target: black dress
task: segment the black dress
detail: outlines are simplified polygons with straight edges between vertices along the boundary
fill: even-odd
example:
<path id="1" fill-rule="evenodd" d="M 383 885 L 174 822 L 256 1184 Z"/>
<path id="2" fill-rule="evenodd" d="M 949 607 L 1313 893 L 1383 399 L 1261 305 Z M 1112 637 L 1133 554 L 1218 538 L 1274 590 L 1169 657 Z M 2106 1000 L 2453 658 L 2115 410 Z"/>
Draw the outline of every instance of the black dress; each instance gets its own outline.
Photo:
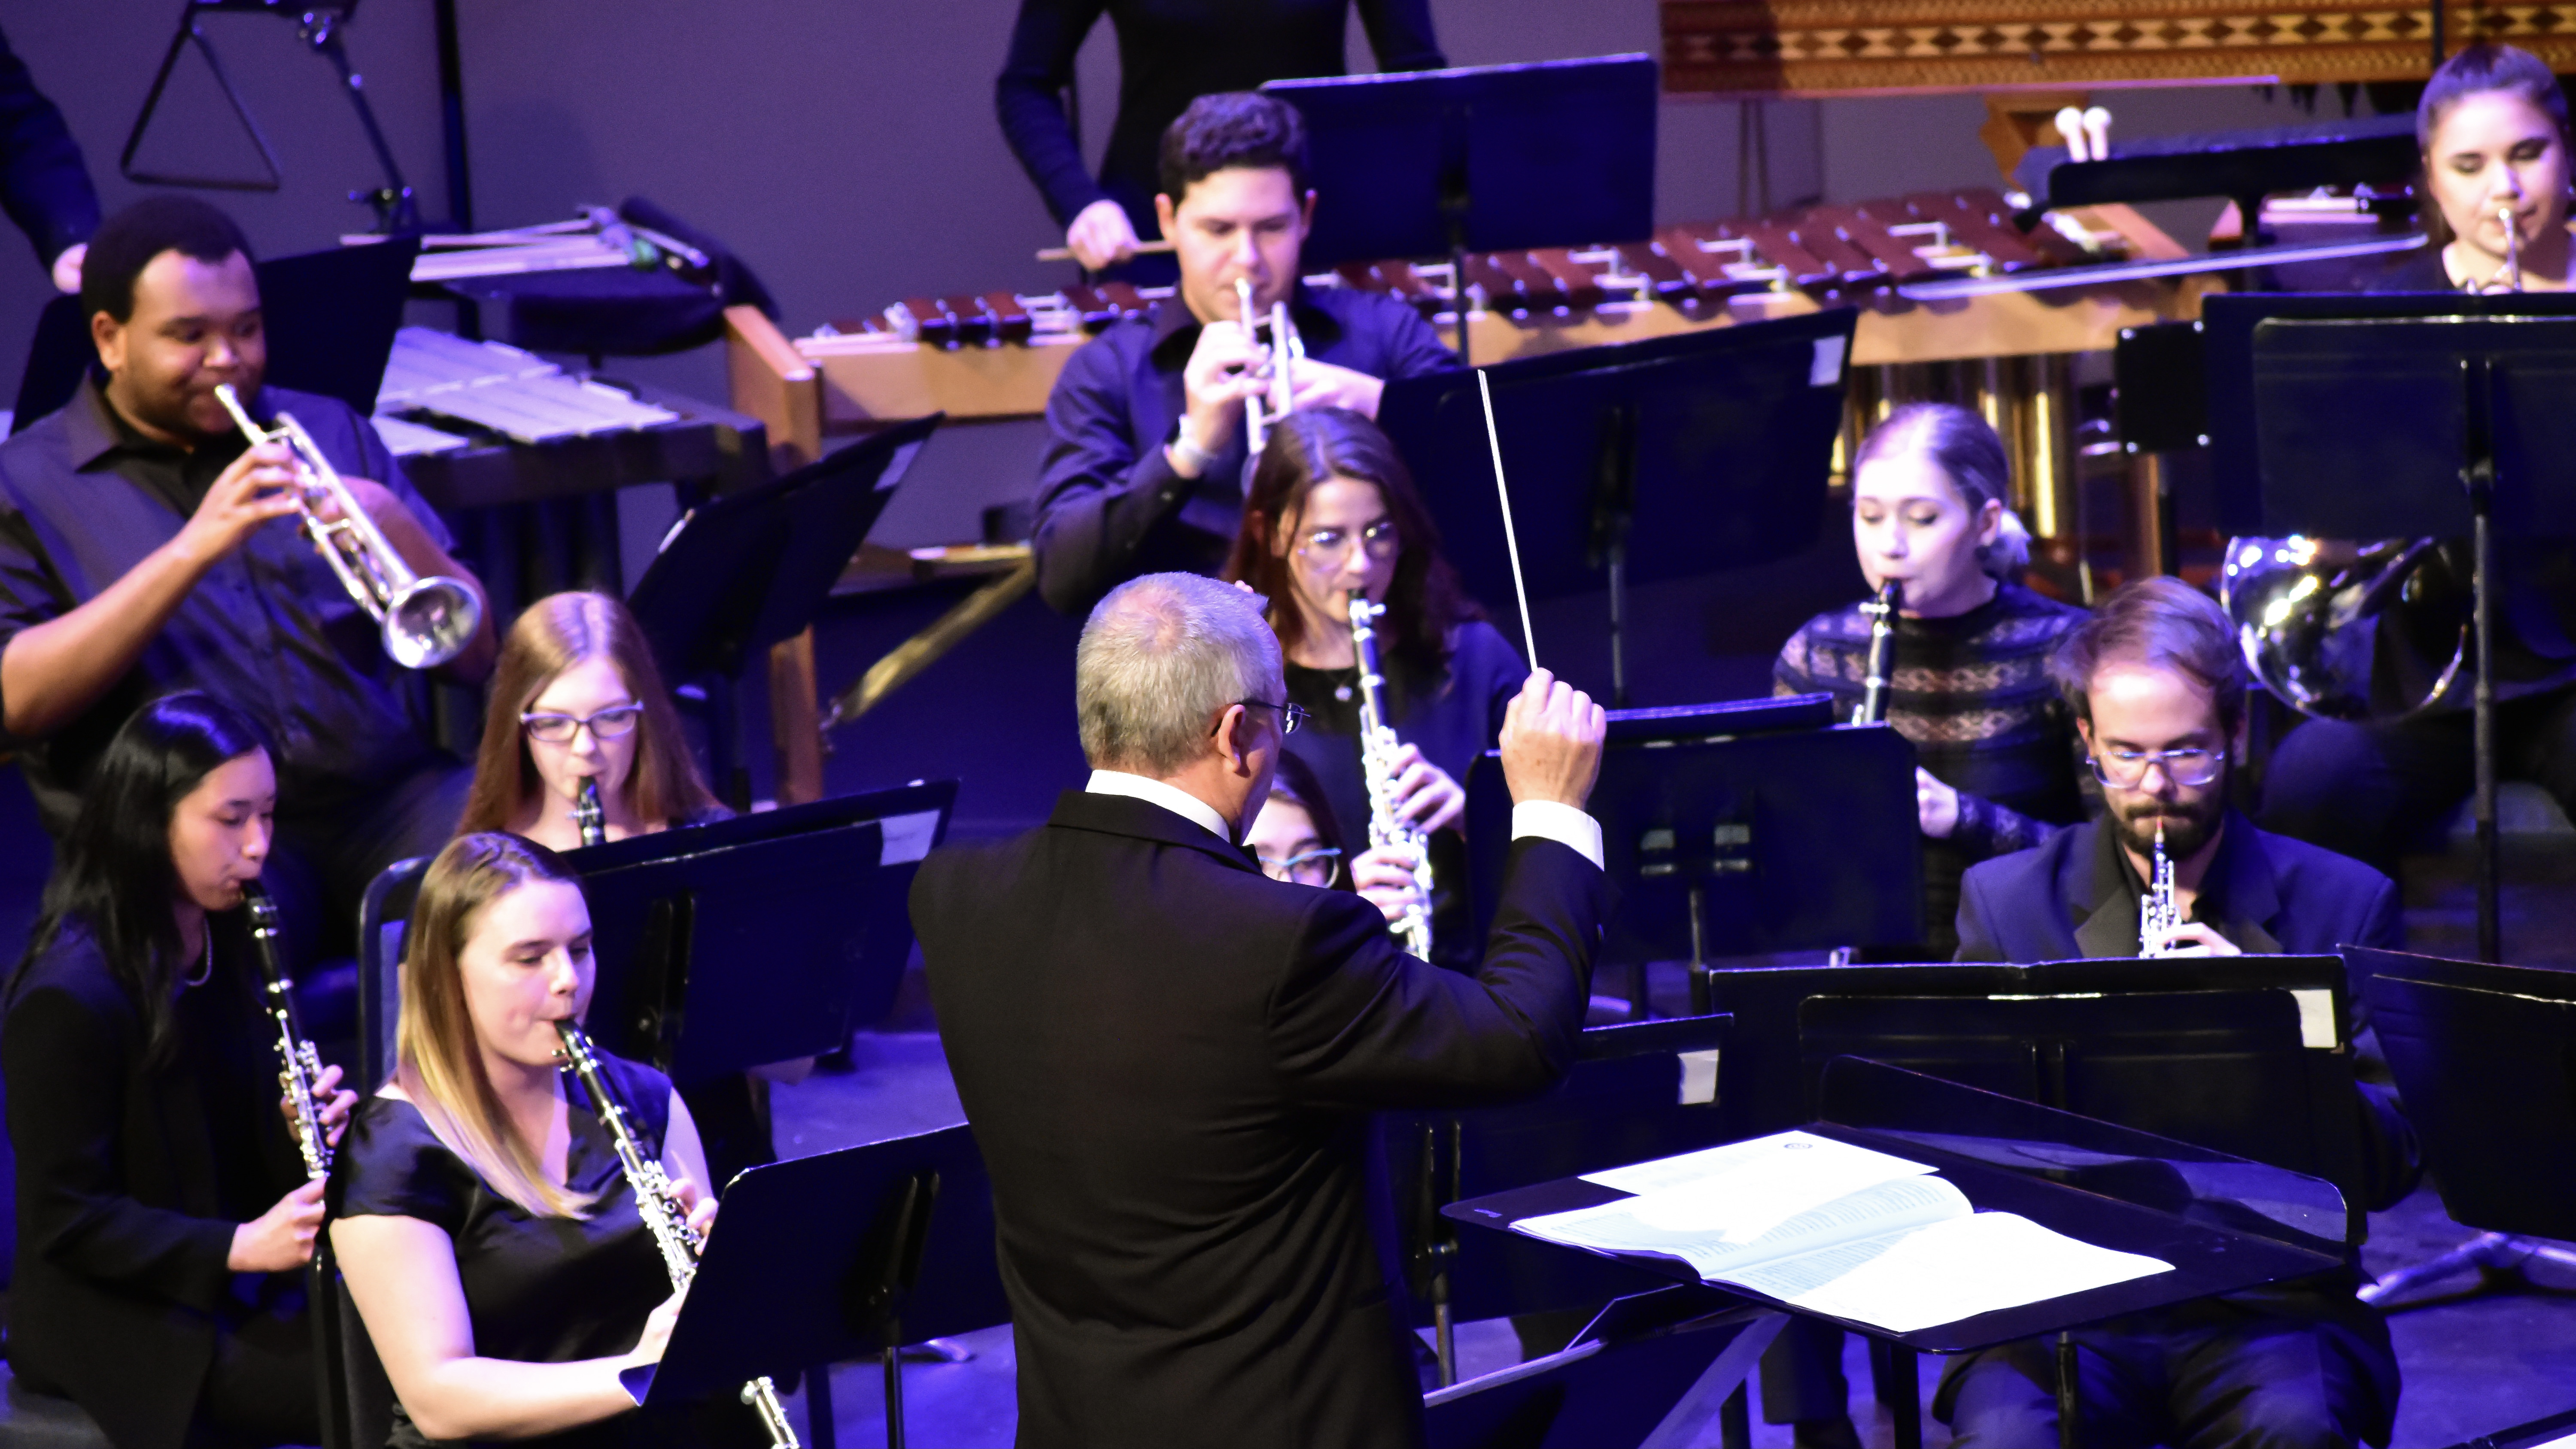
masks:
<path id="1" fill-rule="evenodd" d="M 209 920 L 216 942 L 204 982 L 176 995 L 167 1052 L 155 1060 L 134 998 L 115 980 L 88 929 L 74 921 L 11 983 L 0 1045 L 16 1174 L 17 1248 L 7 1347 L 13 1368 L 27 1387 L 74 1398 L 120 1449 L 175 1449 L 194 1432 L 217 1428 L 255 1442 L 311 1442 L 319 1427 L 300 1273 L 235 1274 L 226 1267 L 233 1233 L 305 1181 L 279 1109 L 277 1069 L 255 993 L 249 944 L 234 919 Z"/>
<path id="2" fill-rule="evenodd" d="M 672 1292 L 667 1270 L 617 1161 L 610 1138 L 576 1083 L 568 1078 L 570 1140 L 566 1185 L 597 1197 L 587 1218 L 537 1218 L 490 1188 L 466 1161 L 443 1145 L 411 1103 L 377 1095 L 359 1106 L 337 1158 L 328 1191 L 332 1217 L 403 1216 L 438 1225 L 453 1241 L 477 1355 L 526 1362 L 571 1362 L 623 1354 L 638 1343 L 646 1318 Z M 601 1052 L 602 1066 L 637 1130 L 658 1144 L 669 1123 L 670 1083 L 660 1073 Z M 632 1414 L 518 1444 L 570 1449 L 666 1442 L 678 1426 L 654 1423 Z M 424 1449 L 430 1443 L 397 1404 L 391 1444 L 396 1449 Z"/>

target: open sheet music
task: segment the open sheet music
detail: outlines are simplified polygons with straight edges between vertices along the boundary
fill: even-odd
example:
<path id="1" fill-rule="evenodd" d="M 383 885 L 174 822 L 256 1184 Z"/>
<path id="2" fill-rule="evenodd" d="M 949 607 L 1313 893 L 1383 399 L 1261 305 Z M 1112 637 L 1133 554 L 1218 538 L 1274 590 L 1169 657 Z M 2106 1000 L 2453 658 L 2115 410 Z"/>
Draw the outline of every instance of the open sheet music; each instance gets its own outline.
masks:
<path id="1" fill-rule="evenodd" d="M 1519 1221 L 1515 1231 L 1606 1254 L 1641 1253 L 1680 1257 L 1711 1283 L 1746 1288 L 1804 1309 L 1903 1333 L 2172 1270 L 2168 1262 L 2084 1244 L 2014 1214 L 1976 1211 L 1959 1189 L 1922 1164 L 1796 1131 L 1586 1176 L 1587 1181 L 1638 1194 L 1615 1203 Z"/>

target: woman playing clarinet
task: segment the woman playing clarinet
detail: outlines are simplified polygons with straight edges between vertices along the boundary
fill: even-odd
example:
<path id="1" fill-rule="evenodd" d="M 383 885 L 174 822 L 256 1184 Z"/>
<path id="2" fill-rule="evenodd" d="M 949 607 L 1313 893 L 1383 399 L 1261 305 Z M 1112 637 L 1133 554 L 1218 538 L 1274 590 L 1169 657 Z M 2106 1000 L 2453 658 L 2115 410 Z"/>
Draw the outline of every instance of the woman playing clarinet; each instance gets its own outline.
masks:
<path id="1" fill-rule="evenodd" d="M 75 1399 L 120 1449 L 320 1442 L 304 1274 L 322 1216 L 322 1184 L 308 1181 L 285 1120 L 253 951 L 240 910 L 273 840 L 276 775 L 262 736 L 241 712 L 192 691 L 155 700 L 126 721 L 104 751 L 59 853 L 29 949 L 8 983 L 0 1052 L 17 1173 L 17 1249 L 8 1356 L 22 1387 Z M 332 1066 L 314 1084 L 323 1128 L 335 1139 L 354 1101 Z"/>
<path id="2" fill-rule="evenodd" d="M 1275 425 L 1254 473 L 1241 529 L 1224 575 L 1264 595 L 1283 650 L 1288 698 L 1305 709 L 1311 723 L 1287 737 L 1286 749 L 1310 765 L 1332 816 L 1357 836 L 1372 813 L 1358 730 L 1362 696 L 1350 606 L 1355 597 L 1385 606 L 1374 626 L 1385 685 L 1385 718 L 1401 745 L 1390 763 L 1394 811 L 1430 836 L 1434 879 L 1455 881 L 1463 867 L 1463 778 L 1471 761 L 1496 742 L 1505 706 L 1529 673 L 1524 662 L 1463 593 L 1428 514 L 1392 444 L 1371 421 L 1345 409 L 1322 408 L 1290 414 Z M 1353 872 L 1362 891 L 1393 912 L 1407 898 L 1386 868 L 1409 869 L 1409 863 L 1363 855 Z M 1464 931 L 1440 922 L 1434 958 L 1454 963 Z"/>
<path id="3" fill-rule="evenodd" d="M 585 789 L 596 794 L 598 824 L 607 841 L 728 817 L 699 772 L 643 634 L 622 602 L 599 593 L 567 592 L 541 599 L 521 614 L 501 646 L 473 786 L 458 832 L 507 830 L 557 850 L 585 845 L 581 823 Z"/>
<path id="4" fill-rule="evenodd" d="M 693 1424 L 638 1417 L 618 1371 L 659 1361 L 679 1303 L 596 1103 L 559 1070 L 559 1023 L 583 1018 L 593 984 L 590 919 L 575 875 L 549 850 L 512 836 L 485 833 L 452 840 L 427 870 L 408 926 L 394 1076 L 358 1109 L 330 1183 L 332 1244 L 349 1290 L 398 1398 L 392 1446 L 409 1449 L 437 1441 L 505 1438 L 554 1446 L 617 1446 L 687 1439 Z M 660 1161 L 693 1225 L 703 1230 L 715 1215 L 698 1138 L 687 1108 L 659 1072 L 597 1051 L 605 1081 L 645 1140 L 660 1144 Z M 705 1405 L 707 1428 L 757 1434 L 740 1404 Z"/>

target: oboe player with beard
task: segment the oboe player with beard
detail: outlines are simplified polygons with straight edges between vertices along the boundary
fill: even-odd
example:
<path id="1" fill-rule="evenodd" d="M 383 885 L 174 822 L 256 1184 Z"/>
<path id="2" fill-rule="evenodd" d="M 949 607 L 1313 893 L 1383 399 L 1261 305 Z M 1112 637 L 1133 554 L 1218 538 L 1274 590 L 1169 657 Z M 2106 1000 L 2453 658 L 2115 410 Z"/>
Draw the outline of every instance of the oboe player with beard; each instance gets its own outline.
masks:
<path id="1" fill-rule="evenodd" d="M 2232 628 L 2217 604 L 2176 578 L 2157 576 L 2117 589 L 2060 646 L 2050 670 L 2074 711 L 2107 807 L 2102 818 L 1966 872 L 1959 914 L 1960 960 L 2024 962 L 2139 955 L 2142 947 L 2198 946 L 2210 954 L 2331 954 L 2343 942 L 2393 948 L 2401 943 L 2395 887 L 2376 870 L 2322 849 L 2261 831 L 2226 804 L 2230 772 L 2246 741 L 2246 673 Z M 2398 1375 L 2385 1322 L 2351 1296 L 2358 1280 L 2349 1269 L 2113 1321 L 2078 1333 L 2088 1438 L 2121 1427 L 2121 1442 L 2316 1445 L 2387 1442 Z M 1969 1449 L 2046 1449 L 2059 1443 L 2053 1349 L 2029 1340 L 1965 1357 L 1946 1373 L 1936 1407 Z M 2361 1099 L 2370 1182 L 2360 1206 L 2382 1209 L 2412 1186 L 2412 1138 L 2389 1093 L 2365 1085 Z M 2179 924 L 2160 941 L 2140 942 L 2140 909 L 2159 827 L 2173 865 Z M 2358 1020 L 2350 1033 L 2366 1074 L 2373 1074 L 2374 1047 Z M 2270 1103 L 2246 1102 L 2248 1114 L 2272 1111 Z"/>

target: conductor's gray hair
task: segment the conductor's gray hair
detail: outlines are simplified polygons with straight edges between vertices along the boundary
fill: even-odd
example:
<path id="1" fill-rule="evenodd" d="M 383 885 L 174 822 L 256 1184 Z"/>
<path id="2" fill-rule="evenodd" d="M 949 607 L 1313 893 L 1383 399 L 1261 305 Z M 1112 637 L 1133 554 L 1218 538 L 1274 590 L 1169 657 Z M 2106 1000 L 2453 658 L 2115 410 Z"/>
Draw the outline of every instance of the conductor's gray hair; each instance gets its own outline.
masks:
<path id="1" fill-rule="evenodd" d="M 1247 700 L 1277 701 L 1284 682 L 1280 649 L 1266 617 L 1264 597 L 1196 574 L 1164 573 L 1140 577 L 1113 590 L 1095 607 L 1086 622 L 1077 651 L 1077 703 L 1081 744 L 1091 766 L 1161 778 L 1176 773 L 1204 753 L 1214 719 L 1226 707 Z"/>

